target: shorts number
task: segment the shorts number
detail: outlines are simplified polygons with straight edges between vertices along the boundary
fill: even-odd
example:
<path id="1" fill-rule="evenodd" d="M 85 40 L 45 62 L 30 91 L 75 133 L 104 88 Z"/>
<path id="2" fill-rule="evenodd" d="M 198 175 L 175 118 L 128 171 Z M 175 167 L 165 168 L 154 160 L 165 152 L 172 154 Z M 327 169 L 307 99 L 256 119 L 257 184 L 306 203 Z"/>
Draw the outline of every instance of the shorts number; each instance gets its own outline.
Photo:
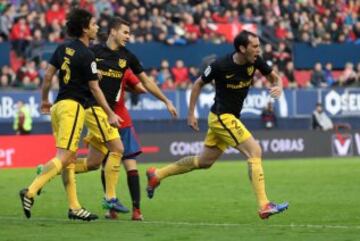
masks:
<path id="1" fill-rule="evenodd" d="M 63 80 L 66 85 L 70 81 L 71 75 L 71 70 L 69 64 L 70 66 L 70 59 L 66 57 L 64 57 L 64 61 L 62 65 L 61 66 L 61 70 L 65 71 L 65 73 L 63 79 Z"/>

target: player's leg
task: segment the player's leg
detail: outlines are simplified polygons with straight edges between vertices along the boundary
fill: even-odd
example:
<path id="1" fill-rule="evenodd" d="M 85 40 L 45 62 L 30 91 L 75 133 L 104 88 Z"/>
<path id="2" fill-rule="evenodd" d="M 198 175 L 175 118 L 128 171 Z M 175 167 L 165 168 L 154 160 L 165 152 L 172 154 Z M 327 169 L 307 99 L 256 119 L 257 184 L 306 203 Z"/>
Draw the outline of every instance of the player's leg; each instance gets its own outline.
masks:
<path id="1" fill-rule="evenodd" d="M 134 159 L 126 159 L 122 161 L 124 162 L 123 163 L 127 173 L 127 182 L 132 202 L 132 209 L 133 211 L 132 216 L 132 220 L 136 221 L 140 221 L 143 220 L 143 216 L 141 212 L 140 205 L 140 184 L 139 175 L 137 167 L 137 161 Z"/>
<path id="2" fill-rule="evenodd" d="M 148 197 L 151 198 L 153 197 L 155 189 L 160 185 L 160 181 L 170 176 L 182 174 L 187 173 L 196 169 L 203 169 L 210 168 L 216 160 L 220 157 L 223 152 L 223 150 L 216 146 L 205 146 L 201 152 L 200 156 L 188 156 L 184 157 L 173 163 L 159 169 L 152 167 L 148 168 L 146 173 L 148 181 L 148 184 L 146 189 Z"/>
<path id="3" fill-rule="evenodd" d="M 99 169 L 103 161 L 107 156 L 108 150 L 105 144 L 100 142 L 95 138 L 94 137 L 93 139 L 91 135 L 89 135 L 84 138 L 84 141 L 86 141 L 88 145 L 88 154 L 86 157 L 78 158 L 76 159 L 75 164 L 75 173 L 82 173 Z"/>
<path id="4" fill-rule="evenodd" d="M 127 174 L 127 182 L 132 202 L 132 220 L 139 221 L 143 220 L 143 216 L 140 209 L 140 188 L 139 173 L 138 173 L 136 157 L 142 153 L 141 148 L 134 127 L 130 126 L 132 127 L 127 127 L 119 129 L 120 134 L 124 147 L 123 163 Z"/>
<path id="5" fill-rule="evenodd" d="M 66 167 L 71 163 L 71 159 L 76 151 L 84 120 L 84 110 L 77 102 L 70 100 L 63 100 L 54 105 L 51 111 L 51 116 L 53 131 L 55 136 L 57 149 L 56 157 L 54 158 L 44 165 L 42 172 L 38 175 L 28 189 L 24 189 L 20 193 L 25 214 L 28 218 L 31 216 L 30 210 L 33 203 L 33 199 L 36 193 L 50 180 L 62 170 L 66 170 Z M 84 218 L 95 218 L 88 211 Z M 72 200 L 72 205 L 77 206 L 77 200 Z M 30 206 L 28 200 L 32 201 Z M 74 191 L 76 194 L 76 186 Z M 69 176 L 75 178 L 75 177 L 71 175 Z"/>
<path id="6" fill-rule="evenodd" d="M 106 146 L 109 152 L 106 158 L 104 166 L 104 177 L 106 189 L 105 190 L 105 197 L 103 203 L 103 207 L 109 210 L 114 210 L 118 212 L 128 212 L 129 210 L 122 205 L 119 201 L 116 196 L 116 188 L 118 180 L 119 174 L 120 163 L 122 158 L 123 151 L 123 147 L 117 128 L 112 127 L 108 122 L 108 118 L 106 114 L 102 108 L 96 106 L 86 109 L 87 117 L 85 123 L 89 130 L 89 133 Z"/>
<path id="7" fill-rule="evenodd" d="M 152 198 L 154 194 L 155 188 L 159 186 L 161 180 L 169 176 L 181 174 L 189 172 L 195 169 L 206 168 L 211 167 L 214 162 L 218 159 L 226 148 L 226 144 L 221 139 L 217 138 L 216 134 L 213 130 L 213 126 L 216 121 L 213 120 L 215 115 L 210 113 L 208 119 L 209 128 L 204 142 L 204 147 L 200 155 L 201 156 L 187 156 L 182 158 L 174 163 L 168 165 L 162 168 L 158 169 L 151 167 L 146 171 L 148 182 L 147 189 L 147 194 L 149 198 Z"/>
<path id="8" fill-rule="evenodd" d="M 248 138 L 239 144 L 238 143 L 237 149 L 241 152 L 247 157 L 248 167 L 248 172 L 249 178 L 252 184 L 253 190 L 256 196 L 259 208 L 259 216 L 263 219 L 267 218 L 272 215 L 279 213 L 287 209 L 288 203 L 277 204 L 271 203 L 267 197 L 265 186 L 264 173 L 262 165 L 262 153 L 261 148 L 258 142 L 250 135 Z M 243 125 L 242 129 L 247 131 Z"/>

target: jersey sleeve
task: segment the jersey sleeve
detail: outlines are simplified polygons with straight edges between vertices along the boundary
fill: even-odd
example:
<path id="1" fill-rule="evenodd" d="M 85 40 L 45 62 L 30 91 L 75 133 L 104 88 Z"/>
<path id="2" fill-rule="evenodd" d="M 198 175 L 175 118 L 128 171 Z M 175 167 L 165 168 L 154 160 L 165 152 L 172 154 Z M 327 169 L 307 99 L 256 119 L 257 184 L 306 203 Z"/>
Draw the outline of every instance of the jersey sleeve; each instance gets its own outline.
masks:
<path id="1" fill-rule="evenodd" d="M 144 71 L 143 68 L 143 67 L 140 63 L 137 57 L 133 54 L 129 52 L 129 65 L 133 73 L 137 75 L 138 74 L 139 74 Z"/>
<path id="2" fill-rule="evenodd" d="M 215 61 L 214 63 L 213 63 L 206 67 L 201 76 L 203 82 L 205 83 L 209 83 L 213 80 L 214 80 L 217 74 L 217 66 Z"/>
<path id="3" fill-rule="evenodd" d="M 272 72 L 272 68 L 260 57 L 258 57 L 255 62 L 255 64 L 254 64 L 256 68 L 260 71 L 262 75 L 266 76 L 270 74 Z"/>
<path id="4" fill-rule="evenodd" d="M 52 56 L 49 62 L 52 65 L 58 69 L 60 69 L 60 65 L 61 65 L 59 61 L 60 57 L 59 54 L 61 46 L 58 46 Z"/>
<path id="5" fill-rule="evenodd" d="M 98 80 L 98 76 L 97 65 L 96 63 L 94 54 L 90 51 L 88 51 L 83 61 L 83 77 L 86 81 L 97 80 Z"/>
<path id="6" fill-rule="evenodd" d="M 127 69 L 125 72 L 123 80 L 125 85 L 132 87 L 137 85 L 140 81 L 137 76 L 133 73 L 131 69 Z"/>

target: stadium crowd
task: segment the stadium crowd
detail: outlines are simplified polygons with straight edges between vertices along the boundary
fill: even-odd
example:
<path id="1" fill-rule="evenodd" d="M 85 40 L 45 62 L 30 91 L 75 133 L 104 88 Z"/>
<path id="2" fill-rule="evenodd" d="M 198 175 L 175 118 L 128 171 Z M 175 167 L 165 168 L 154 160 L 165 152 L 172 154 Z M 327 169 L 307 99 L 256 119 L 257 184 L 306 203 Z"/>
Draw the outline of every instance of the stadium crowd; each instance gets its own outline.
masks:
<path id="1" fill-rule="evenodd" d="M 152 41 L 162 42 L 169 45 L 185 45 L 200 41 L 216 43 L 223 43 L 227 41 L 227 37 L 216 31 L 215 24 L 251 24 L 255 26 L 265 44 L 263 57 L 281 73 L 285 87 L 295 88 L 299 86 L 292 61 L 291 42 L 295 41 L 308 43 L 314 45 L 321 43 L 336 43 L 353 42 L 360 45 L 360 0 L 354 0 L 234 0 L 135 0 L 62 0 L 0 0 L 0 41 L 11 41 L 14 54 L 25 61 L 20 68 L 14 69 L 4 65 L 0 72 L 0 87 L 20 87 L 28 89 L 38 88 L 42 81 L 47 63 L 41 59 L 41 47 L 47 42 L 62 42 L 65 37 L 64 27 L 66 14 L 72 6 L 78 6 L 88 9 L 96 16 L 102 32 L 106 32 L 110 16 L 118 15 L 131 23 L 132 37 L 130 42 L 137 43 Z M 178 60 L 174 66 L 169 66 L 168 60 L 164 60 L 159 67 L 147 71 L 163 89 L 189 88 L 199 73 L 199 69 L 193 66 L 184 66 L 183 60 Z M 311 80 L 304 87 L 315 87 L 360 85 L 360 65 L 347 64 L 344 70 L 333 76 L 332 65 L 329 63 L 324 66 L 316 64 L 311 74 Z M 262 77 L 254 82 L 254 87 L 266 87 L 268 83 Z"/>

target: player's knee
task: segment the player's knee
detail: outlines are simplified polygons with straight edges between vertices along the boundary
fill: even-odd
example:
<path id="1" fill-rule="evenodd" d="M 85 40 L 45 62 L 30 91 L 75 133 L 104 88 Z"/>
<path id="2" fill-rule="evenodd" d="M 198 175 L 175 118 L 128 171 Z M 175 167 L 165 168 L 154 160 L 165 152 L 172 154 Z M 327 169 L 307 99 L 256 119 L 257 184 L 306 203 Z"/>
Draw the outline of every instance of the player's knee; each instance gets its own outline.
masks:
<path id="1" fill-rule="evenodd" d="M 87 167 L 89 171 L 91 171 L 99 169 L 99 168 L 101 164 L 102 163 L 88 163 L 88 166 Z"/>
<path id="2" fill-rule="evenodd" d="M 123 154 L 124 150 L 123 146 L 121 145 L 115 145 L 113 146 L 109 149 L 111 153 L 112 152 L 117 153 L 121 155 Z"/>
<path id="3" fill-rule="evenodd" d="M 261 158 L 262 154 L 262 150 L 259 144 L 257 143 L 258 144 L 254 144 L 251 148 L 249 152 L 249 158 Z"/>
<path id="4" fill-rule="evenodd" d="M 199 168 L 202 169 L 208 169 L 212 166 L 215 161 L 213 160 L 199 160 Z"/>

